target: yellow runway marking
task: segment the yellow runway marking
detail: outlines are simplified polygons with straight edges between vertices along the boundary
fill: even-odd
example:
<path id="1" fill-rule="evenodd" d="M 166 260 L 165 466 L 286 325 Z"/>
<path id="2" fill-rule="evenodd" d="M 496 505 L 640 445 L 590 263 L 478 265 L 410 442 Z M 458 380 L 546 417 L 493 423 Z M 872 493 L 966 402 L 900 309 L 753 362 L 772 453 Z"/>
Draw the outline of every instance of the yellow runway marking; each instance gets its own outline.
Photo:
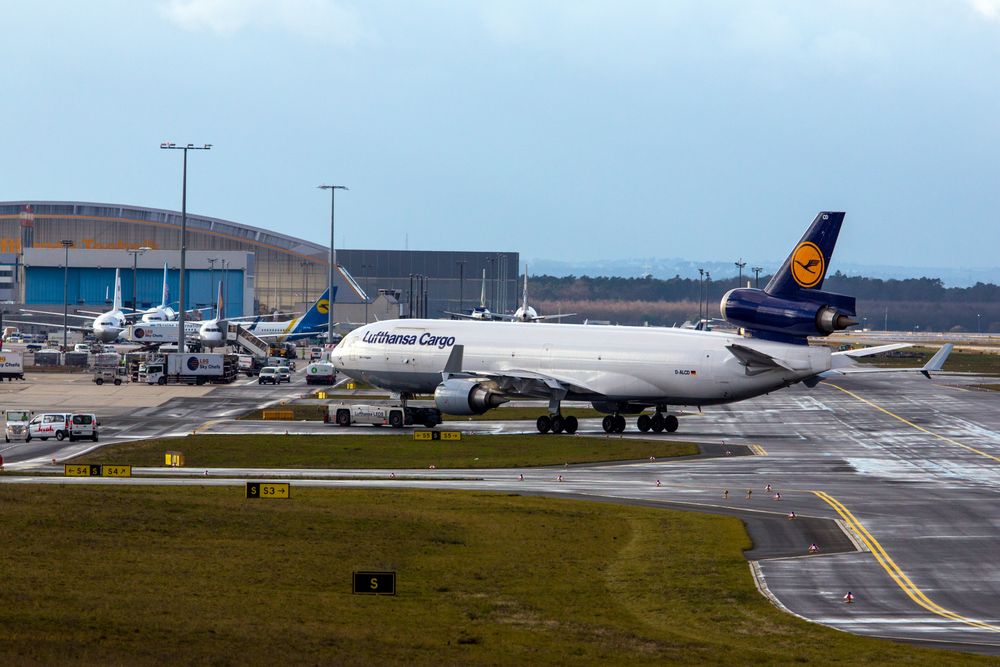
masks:
<path id="1" fill-rule="evenodd" d="M 868 405 L 920 431 L 946 442 L 957 446 L 1000 463 L 1000 457 L 995 456 L 924 428 L 848 390 L 835 384 L 825 383 L 829 386 L 835 388 Z"/>
<path id="2" fill-rule="evenodd" d="M 760 456 L 766 456 L 768 455 L 765 449 L 761 445 L 757 444 L 751 444 L 750 447 L 754 454 Z"/>
<path id="3" fill-rule="evenodd" d="M 939 616 L 978 628 L 996 632 L 1000 632 L 1000 627 L 965 617 L 942 607 L 928 598 L 909 578 L 893 560 L 881 545 L 850 511 L 836 499 L 821 491 L 813 491 L 813 493 L 833 507 L 853 531 L 863 540 L 877 560 L 899 587 L 918 605 Z"/>

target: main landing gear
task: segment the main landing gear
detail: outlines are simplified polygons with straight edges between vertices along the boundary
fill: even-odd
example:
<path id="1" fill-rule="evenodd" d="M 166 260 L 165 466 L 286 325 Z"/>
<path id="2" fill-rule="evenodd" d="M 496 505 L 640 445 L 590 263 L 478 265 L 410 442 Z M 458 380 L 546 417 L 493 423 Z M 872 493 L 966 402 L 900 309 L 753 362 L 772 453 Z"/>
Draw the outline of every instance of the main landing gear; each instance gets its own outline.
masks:
<path id="1" fill-rule="evenodd" d="M 657 410 L 652 416 L 643 414 L 637 418 L 636 425 L 639 431 L 645 433 L 651 431 L 655 433 L 667 432 L 672 433 L 678 429 L 679 423 L 676 416 L 665 413 L 666 406 L 657 406 Z M 605 416 L 602 422 L 602 427 L 606 433 L 623 433 L 626 427 L 626 420 L 621 414 L 616 413 Z"/>
<path id="2" fill-rule="evenodd" d="M 559 413 L 552 415 L 544 415 L 537 418 L 536 425 L 539 432 L 544 434 L 550 432 L 557 434 L 562 433 L 573 434 L 577 431 L 578 425 L 578 419 L 574 416 L 570 416 L 564 417 Z"/>
<path id="3" fill-rule="evenodd" d="M 574 416 L 563 417 L 561 414 L 561 400 L 565 395 L 565 391 L 559 394 L 550 396 L 548 412 L 550 413 L 539 417 L 536 421 L 536 427 L 540 433 L 544 434 L 550 432 L 557 434 L 562 433 L 573 434 L 577 431 L 578 425 L 578 419 Z"/>

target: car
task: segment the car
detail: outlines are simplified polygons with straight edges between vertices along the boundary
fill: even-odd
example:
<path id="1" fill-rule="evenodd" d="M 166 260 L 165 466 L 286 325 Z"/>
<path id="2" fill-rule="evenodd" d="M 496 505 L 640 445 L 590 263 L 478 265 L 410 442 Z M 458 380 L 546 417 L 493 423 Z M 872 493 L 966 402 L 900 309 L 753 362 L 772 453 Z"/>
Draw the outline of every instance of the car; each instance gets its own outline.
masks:
<path id="1" fill-rule="evenodd" d="M 258 376 L 258 384 L 277 384 L 280 382 L 280 378 L 277 367 L 267 366 L 260 369 Z"/>
<path id="2" fill-rule="evenodd" d="M 321 346 L 313 346 L 309 348 L 309 357 L 310 361 L 317 361 L 322 359 L 325 349 Z"/>
<path id="3" fill-rule="evenodd" d="M 41 351 L 44 345 L 37 343 L 28 343 L 26 346 L 26 350 L 33 352 Z"/>
<path id="4" fill-rule="evenodd" d="M 87 353 L 91 352 L 91 348 L 89 344 L 79 343 L 74 345 L 73 352 L 83 352 Z"/>
<path id="5" fill-rule="evenodd" d="M 49 437 L 54 437 L 58 440 L 63 440 L 70 435 L 70 423 L 71 413 L 41 413 L 32 418 L 28 423 L 25 442 L 29 442 L 36 437 L 44 441 L 49 439 Z"/>
<path id="6" fill-rule="evenodd" d="M 88 438 L 95 442 L 99 440 L 98 430 L 99 422 L 95 414 L 89 413 L 75 413 L 70 416 L 68 423 L 68 437 L 71 442 L 83 438 Z"/>
<path id="7" fill-rule="evenodd" d="M 278 383 L 284 382 L 291 383 L 291 371 L 288 367 L 280 366 L 276 368 L 276 372 L 278 379 Z"/>

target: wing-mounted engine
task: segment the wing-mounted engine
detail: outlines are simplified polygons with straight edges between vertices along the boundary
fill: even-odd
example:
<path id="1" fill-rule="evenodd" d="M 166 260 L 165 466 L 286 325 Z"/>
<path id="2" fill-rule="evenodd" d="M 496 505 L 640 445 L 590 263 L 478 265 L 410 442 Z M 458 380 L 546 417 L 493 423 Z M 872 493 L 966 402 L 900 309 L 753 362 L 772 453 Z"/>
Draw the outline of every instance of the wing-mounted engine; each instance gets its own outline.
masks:
<path id="1" fill-rule="evenodd" d="M 807 336 L 824 336 L 857 324 L 855 298 L 813 289 L 800 291 L 792 296 L 775 296 L 761 290 L 746 288 L 732 289 L 724 295 L 721 304 L 722 317 L 736 326 L 745 328 L 752 333 L 764 332 L 764 337 L 778 337 L 784 339 L 801 339 L 804 343 Z"/>
<path id="2" fill-rule="evenodd" d="M 450 378 L 441 383 L 435 390 L 434 396 L 435 404 L 442 412 L 453 415 L 477 415 L 482 414 L 491 409 L 498 407 L 509 400 L 499 389 L 495 383 L 473 378 Z"/>

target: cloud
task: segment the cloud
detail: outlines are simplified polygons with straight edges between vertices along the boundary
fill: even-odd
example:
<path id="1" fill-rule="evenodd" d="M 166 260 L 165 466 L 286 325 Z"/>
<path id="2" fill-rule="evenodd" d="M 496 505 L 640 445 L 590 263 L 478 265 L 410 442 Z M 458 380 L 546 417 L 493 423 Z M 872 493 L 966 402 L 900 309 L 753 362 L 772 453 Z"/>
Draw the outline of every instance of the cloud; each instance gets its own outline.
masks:
<path id="1" fill-rule="evenodd" d="M 970 0 L 970 4 L 974 10 L 985 18 L 996 21 L 1000 21 L 1000 0 Z"/>
<path id="2" fill-rule="evenodd" d="M 208 31 L 224 35 L 232 35 L 247 29 L 256 28 L 279 30 L 312 39 L 321 39 L 345 46 L 356 44 L 362 37 L 362 25 L 359 14 L 352 8 L 331 0 L 166 0 L 160 8 L 167 19 L 183 29 L 193 31 Z"/>

